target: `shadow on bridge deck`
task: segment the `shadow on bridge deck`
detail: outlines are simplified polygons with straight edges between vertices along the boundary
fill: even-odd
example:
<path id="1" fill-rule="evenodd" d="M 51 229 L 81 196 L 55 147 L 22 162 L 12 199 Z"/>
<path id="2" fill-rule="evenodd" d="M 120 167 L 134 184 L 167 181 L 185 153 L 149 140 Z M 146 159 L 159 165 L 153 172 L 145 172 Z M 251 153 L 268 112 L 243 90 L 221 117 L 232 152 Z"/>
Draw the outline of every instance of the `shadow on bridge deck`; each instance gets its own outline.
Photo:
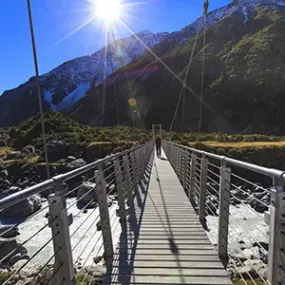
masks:
<path id="1" fill-rule="evenodd" d="M 170 164 L 164 156 L 161 160 L 152 155 L 143 179 L 138 188 L 135 199 L 134 208 L 130 210 L 129 218 L 126 224 L 122 224 L 122 231 L 119 243 L 113 258 L 107 266 L 107 273 L 103 284 L 201 284 L 232 284 L 225 270 L 199 221 L 199 220 Z"/>

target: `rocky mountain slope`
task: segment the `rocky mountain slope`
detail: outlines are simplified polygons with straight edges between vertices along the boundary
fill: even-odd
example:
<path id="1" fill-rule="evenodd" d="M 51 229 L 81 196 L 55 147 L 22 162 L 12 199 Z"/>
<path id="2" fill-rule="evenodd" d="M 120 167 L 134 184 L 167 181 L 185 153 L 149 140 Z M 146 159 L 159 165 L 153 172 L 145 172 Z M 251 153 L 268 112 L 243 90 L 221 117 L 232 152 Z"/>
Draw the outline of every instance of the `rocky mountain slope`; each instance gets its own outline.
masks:
<path id="1" fill-rule="evenodd" d="M 213 12 L 209 15 L 206 39 L 204 96 L 205 102 L 203 120 L 203 131 L 237 131 L 271 133 L 284 133 L 285 105 L 285 82 L 284 78 L 285 70 L 285 1 L 239 0 Z M 143 120 L 146 124 L 161 122 L 166 130 L 170 125 L 181 88 L 181 83 L 150 53 L 146 53 L 108 78 L 106 88 L 106 97 L 105 124 L 116 124 L 117 120 L 114 103 L 115 94 L 118 99 L 121 121 L 131 124 L 135 121 Z M 193 39 L 181 45 L 181 38 L 184 42 L 196 28 L 199 20 L 178 33 L 171 34 L 152 49 L 180 78 L 184 78 L 187 63 L 193 47 Z M 90 124 L 99 113 L 94 106 L 101 106 L 103 85 L 89 91 L 86 98 L 74 106 L 70 116 L 80 122 Z M 187 79 L 187 83 L 199 98 L 200 89 L 202 58 L 202 34 L 198 38 L 194 59 Z M 185 113 L 184 130 L 197 130 L 199 117 L 199 101 L 192 92 L 186 91 L 184 109 Z M 181 129 L 182 119 L 182 108 L 180 107 L 176 121 L 176 129 Z M 135 107 L 129 105 L 131 97 L 135 97 Z M 111 84 L 115 78 L 115 85 Z"/>
<path id="2" fill-rule="evenodd" d="M 132 36 L 118 41 L 118 45 L 112 44 L 110 48 L 106 47 L 89 56 L 85 56 L 74 59 L 64 63 L 51 71 L 41 76 L 41 83 L 44 108 L 59 111 L 64 111 L 85 96 L 86 91 L 91 87 L 97 86 L 104 78 L 105 55 L 107 54 L 106 76 L 110 75 L 112 72 L 125 65 L 146 51 L 146 47 L 152 47 L 167 36 L 169 33 L 154 33 L 147 31 L 143 31 L 135 35 L 142 40 L 144 44 L 140 43 L 135 36 Z M 27 82 L 12 90 L 5 91 L 0 98 L 0 126 L 14 125 L 37 113 L 39 109 L 38 105 L 35 78 L 30 78 Z M 112 63 L 109 57 L 112 56 Z"/>

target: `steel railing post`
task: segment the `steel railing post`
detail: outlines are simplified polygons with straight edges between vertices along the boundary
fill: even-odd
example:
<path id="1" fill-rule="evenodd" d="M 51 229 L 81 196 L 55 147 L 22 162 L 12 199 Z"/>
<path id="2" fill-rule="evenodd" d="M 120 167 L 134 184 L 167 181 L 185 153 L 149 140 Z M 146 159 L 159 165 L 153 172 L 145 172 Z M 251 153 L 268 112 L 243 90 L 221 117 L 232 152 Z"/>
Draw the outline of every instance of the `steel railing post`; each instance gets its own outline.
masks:
<path id="1" fill-rule="evenodd" d="M 106 189 L 102 163 L 101 162 L 98 166 L 98 172 L 94 175 L 96 175 L 96 190 L 98 194 L 98 200 L 101 223 L 104 248 L 104 257 L 106 262 L 108 259 L 113 257 L 113 245 L 109 214 Z"/>
<path id="2" fill-rule="evenodd" d="M 268 279 L 271 285 L 281 285 L 285 284 L 285 195 L 284 188 L 285 184 L 283 179 L 274 178 L 273 181 L 274 187 L 271 193 L 270 213 L 269 236 L 269 244 L 268 267 Z"/>
<path id="3" fill-rule="evenodd" d="M 137 193 L 138 189 L 138 175 L 137 170 L 136 163 L 134 155 L 134 152 L 131 152 L 130 154 L 131 162 L 131 166 L 133 177 L 135 189 L 135 193 Z"/>
<path id="4" fill-rule="evenodd" d="M 189 158 L 189 153 L 187 149 L 184 153 L 184 158 L 183 169 L 184 167 L 183 176 L 183 186 L 185 191 L 188 191 L 187 178 L 187 177 L 189 166 L 190 159 Z"/>
<path id="5" fill-rule="evenodd" d="M 171 164 L 175 171 L 175 148 L 172 144 L 171 148 L 172 146 L 171 153 Z"/>
<path id="6" fill-rule="evenodd" d="M 139 154 L 140 154 L 140 163 L 141 179 L 142 179 L 144 174 L 145 168 L 147 164 L 147 163 L 144 162 L 147 161 L 147 158 L 144 157 L 144 154 L 142 150 L 141 150 Z"/>
<path id="7" fill-rule="evenodd" d="M 137 150 L 133 153 L 135 154 L 135 158 L 137 170 L 137 173 L 138 181 L 142 180 L 141 179 L 141 161 L 140 154 L 140 150 Z"/>
<path id="8" fill-rule="evenodd" d="M 201 162 L 201 171 L 200 176 L 201 174 L 200 181 L 200 186 L 199 205 L 199 218 L 202 223 L 205 221 L 205 216 L 206 198 L 206 190 L 207 184 L 208 166 L 208 161 L 205 155 L 203 154 L 202 153 Z"/>
<path id="9" fill-rule="evenodd" d="M 48 196 L 49 210 L 49 225 L 51 228 L 53 239 L 53 246 L 55 255 L 54 258 L 55 259 L 53 268 L 54 274 L 51 281 L 51 284 L 56 285 L 65 283 L 68 284 L 75 284 L 76 282 L 74 272 L 72 254 L 70 239 L 69 226 L 72 222 L 72 215 L 68 216 L 66 206 L 66 199 L 64 189 L 61 180 L 55 180 L 55 187 L 54 191 L 55 193 Z"/>
<path id="10" fill-rule="evenodd" d="M 121 220 L 121 222 L 125 222 L 126 220 L 125 203 L 125 199 L 123 183 L 121 168 L 119 158 L 116 158 L 114 161 L 114 166 L 116 183 L 117 187 L 118 199 L 119 209 L 119 213 Z"/>
<path id="11" fill-rule="evenodd" d="M 128 156 L 126 155 L 124 155 L 123 160 L 124 171 L 125 181 L 125 186 L 127 193 L 128 201 L 128 205 L 133 211 L 134 207 L 133 194 L 131 183 L 131 178 L 130 174 L 129 163 Z"/>
<path id="12" fill-rule="evenodd" d="M 224 164 L 220 167 L 220 178 L 219 201 L 219 217 L 218 240 L 218 254 L 221 260 L 225 262 L 228 260 L 228 239 L 229 217 L 230 196 L 231 174 L 231 169 Z"/>
<path id="13" fill-rule="evenodd" d="M 179 177 L 179 151 L 178 147 L 176 147 L 175 156 L 175 171 L 178 177 Z"/>
<path id="14" fill-rule="evenodd" d="M 194 195 L 195 179 L 195 171 L 196 167 L 197 155 L 194 153 L 192 153 L 191 158 L 191 162 L 190 179 L 190 185 L 188 195 L 190 201 L 194 206 Z"/>
<path id="15" fill-rule="evenodd" d="M 179 150 L 179 179 L 181 183 L 182 184 L 183 184 L 184 170 L 184 151 L 181 147 Z"/>

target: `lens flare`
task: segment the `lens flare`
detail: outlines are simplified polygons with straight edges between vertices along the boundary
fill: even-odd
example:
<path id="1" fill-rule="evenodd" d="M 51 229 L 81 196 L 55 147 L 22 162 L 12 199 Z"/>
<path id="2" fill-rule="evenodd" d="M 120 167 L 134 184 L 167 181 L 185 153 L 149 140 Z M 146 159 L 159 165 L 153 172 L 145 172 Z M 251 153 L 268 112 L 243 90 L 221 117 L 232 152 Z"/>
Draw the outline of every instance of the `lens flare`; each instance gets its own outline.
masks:
<path id="1" fill-rule="evenodd" d="M 137 103 L 136 104 L 136 99 L 133 97 L 131 97 L 128 101 L 128 102 L 131 107 L 135 107 Z"/>

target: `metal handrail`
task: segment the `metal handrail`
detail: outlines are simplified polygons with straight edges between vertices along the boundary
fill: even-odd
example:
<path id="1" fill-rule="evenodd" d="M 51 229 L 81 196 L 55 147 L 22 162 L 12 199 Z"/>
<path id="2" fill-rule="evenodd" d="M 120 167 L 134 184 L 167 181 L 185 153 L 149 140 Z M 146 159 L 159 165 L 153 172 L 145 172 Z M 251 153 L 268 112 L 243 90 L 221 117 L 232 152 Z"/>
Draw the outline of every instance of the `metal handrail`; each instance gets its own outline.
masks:
<path id="1" fill-rule="evenodd" d="M 14 275 L 24 268 L 30 260 L 38 258 L 43 250 L 49 255 L 49 247 L 53 244 L 53 252 L 45 263 L 44 267 L 53 262 L 53 273 L 50 278 L 53 284 L 62 284 L 63 279 L 69 284 L 74 284 L 79 273 L 75 274 L 74 270 L 80 257 L 84 258 L 83 267 L 89 260 L 96 247 L 96 258 L 101 254 L 105 261 L 112 257 L 114 252 L 114 242 L 117 242 L 114 232 L 118 225 L 125 225 L 129 214 L 127 206 L 132 208 L 134 204 L 134 198 L 146 171 L 153 153 L 153 140 L 104 158 L 64 174 L 58 175 L 41 183 L 6 197 L 0 200 L 0 211 L 5 214 L 2 210 L 16 205 L 34 195 L 53 188 L 47 199 L 48 205 L 35 213 L 37 215 L 48 209 L 47 217 L 48 221 L 28 237 L 0 258 L 0 263 L 11 264 L 15 263 L 14 255 L 24 246 L 28 245 L 44 230 L 49 227 L 51 231 L 51 236 L 45 231 L 45 237 L 41 239 L 43 243 L 47 238 L 46 234 L 51 238 L 41 246 L 34 246 L 38 249 L 26 263 L 4 281 L 3 285 L 8 285 Z M 86 181 L 81 179 L 81 186 L 88 181 L 96 179 L 89 189 L 83 189 L 83 194 L 76 193 L 75 201 L 68 201 L 68 194 L 80 188 L 77 186 L 67 193 L 64 182 L 85 173 L 89 176 L 90 170 L 94 172 L 94 176 Z M 107 190 L 107 184 L 114 183 L 117 195 L 116 201 L 109 204 L 108 197 L 113 189 Z M 34 214 L 6 230 L 1 236 L 29 220 Z M 88 209 L 95 209 L 83 220 L 78 224 L 80 216 Z M 85 238 L 90 231 L 94 232 L 87 242 Z M 85 223 L 83 234 L 78 231 Z M 43 269 L 40 269 L 35 276 L 35 281 Z M 87 253 L 90 244 L 94 247 Z M 93 236 L 97 239 L 94 245 Z M 69 233 L 72 225 L 72 235 Z"/>
<path id="2" fill-rule="evenodd" d="M 210 158 L 218 160 L 222 163 L 233 166 L 244 168 L 251 171 L 257 172 L 264 175 L 268 176 L 272 178 L 274 177 L 278 178 L 283 179 L 285 180 L 285 171 L 280 170 L 272 168 L 269 168 L 257 165 L 243 161 L 234 159 L 228 157 L 215 154 L 200 150 L 186 146 L 167 141 L 167 144 L 173 145 L 180 148 L 191 151 L 192 152 L 197 154 L 204 155 Z"/>
<path id="3" fill-rule="evenodd" d="M 233 258 L 229 252 L 230 249 L 236 241 L 233 237 L 230 229 L 235 231 L 237 237 L 240 235 L 231 222 L 232 211 L 237 212 L 232 198 L 236 198 L 247 207 L 257 216 L 259 211 L 255 207 L 259 207 L 264 214 L 264 221 L 260 230 L 256 224 L 249 224 L 248 219 L 244 219 L 240 221 L 239 226 L 250 240 L 254 241 L 254 232 L 251 233 L 250 228 L 258 229 L 260 234 L 262 228 L 268 227 L 268 243 L 269 247 L 268 254 L 262 261 L 264 268 L 268 269 L 266 278 L 264 278 L 263 273 L 256 268 L 253 269 L 258 279 L 262 280 L 268 284 L 274 285 L 283 284 L 285 279 L 285 254 L 284 250 L 285 238 L 284 228 L 285 220 L 285 194 L 284 190 L 285 182 L 285 172 L 277 169 L 269 168 L 215 154 L 167 141 L 163 141 L 163 145 L 168 159 L 173 167 L 179 178 L 183 177 L 185 173 L 190 174 L 185 176 L 187 183 L 183 183 L 184 188 L 194 209 L 198 211 L 199 217 L 202 224 L 206 223 L 208 229 L 214 230 L 216 240 L 212 242 L 217 244 L 217 251 L 220 258 L 226 263 Z M 239 189 L 236 185 L 236 179 L 254 187 L 261 188 L 267 196 L 264 202 L 258 195 L 259 191 L 248 193 L 241 188 L 240 192 L 248 197 L 244 200 L 239 199 L 232 190 Z M 241 169 L 250 171 L 266 177 L 266 181 L 271 177 L 271 183 L 266 182 L 268 189 L 241 176 L 246 174 L 237 175 L 233 172 L 242 170 Z M 215 183 L 219 187 L 216 191 L 207 182 L 214 182 L 211 176 L 209 176 L 215 174 L 218 179 Z M 210 170 L 210 167 L 214 166 L 210 161 L 217 160 L 217 174 Z M 212 227 L 211 224 L 211 219 L 207 219 L 208 215 L 219 216 Z M 210 199 L 213 189 L 218 199 L 216 202 Z M 243 261 L 239 260 L 237 267 L 242 266 L 243 270 L 248 269 L 244 266 Z M 244 273 L 255 283 L 250 271 Z M 200 156 L 201 165 L 197 166 L 197 160 Z M 200 169 L 197 182 L 197 169 Z M 239 255 L 234 257 L 239 259 Z M 249 284 L 245 280 L 244 284 Z"/>
<path id="4" fill-rule="evenodd" d="M 0 211 L 15 204 L 24 200 L 36 194 L 40 194 L 44 191 L 54 187 L 56 183 L 67 181 L 92 169 L 106 162 L 115 160 L 117 158 L 124 155 L 137 150 L 143 147 L 143 145 L 139 145 L 134 147 L 112 155 L 108 157 L 103 158 L 89 164 L 76 169 L 66 173 L 55 176 L 54 177 L 43 182 L 18 192 L 10 195 L 0 200 Z"/>

